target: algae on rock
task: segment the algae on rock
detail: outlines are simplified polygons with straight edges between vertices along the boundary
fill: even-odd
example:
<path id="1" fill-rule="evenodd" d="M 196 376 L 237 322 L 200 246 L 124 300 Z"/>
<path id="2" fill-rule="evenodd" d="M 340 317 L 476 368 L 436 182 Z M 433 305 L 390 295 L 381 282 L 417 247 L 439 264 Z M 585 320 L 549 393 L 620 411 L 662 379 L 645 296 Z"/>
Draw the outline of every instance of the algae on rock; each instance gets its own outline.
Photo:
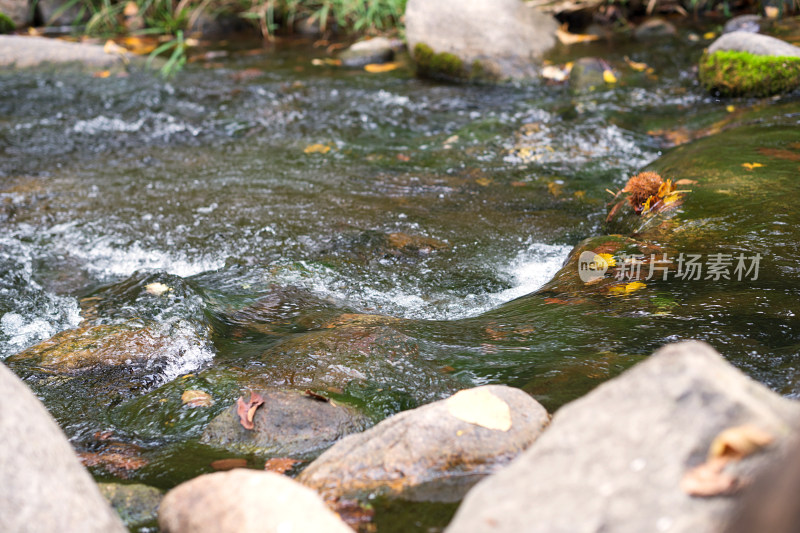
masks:
<path id="1" fill-rule="evenodd" d="M 704 54 L 699 65 L 699 79 L 705 90 L 717 91 L 724 96 L 768 96 L 788 92 L 800 85 L 800 58 L 792 57 L 756 55 L 749 52 L 732 51 L 719 51 Z"/>

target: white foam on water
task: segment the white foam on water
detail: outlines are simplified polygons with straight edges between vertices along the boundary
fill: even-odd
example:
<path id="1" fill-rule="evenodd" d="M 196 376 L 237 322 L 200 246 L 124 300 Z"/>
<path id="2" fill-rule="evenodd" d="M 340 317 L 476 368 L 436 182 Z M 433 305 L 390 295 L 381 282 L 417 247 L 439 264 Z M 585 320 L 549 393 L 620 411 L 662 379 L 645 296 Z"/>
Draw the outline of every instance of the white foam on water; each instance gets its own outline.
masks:
<path id="1" fill-rule="evenodd" d="M 194 327 L 182 320 L 178 319 L 172 324 L 162 324 L 162 329 L 170 329 L 168 333 L 170 340 L 167 347 L 161 352 L 158 361 L 163 366 L 160 374 L 164 384 L 180 376 L 198 370 L 214 358 L 214 354 L 210 340 L 198 334 Z"/>
<path id="2" fill-rule="evenodd" d="M 535 291 L 550 280 L 560 268 L 571 250 L 572 246 L 544 244 L 530 241 L 507 266 L 498 269 L 500 275 L 509 279 L 512 286 L 499 292 L 473 295 L 466 297 L 444 293 L 438 294 L 428 294 L 424 288 L 410 287 L 398 279 L 393 280 L 395 287 L 387 290 L 349 279 L 325 266 L 300 262 L 301 268 L 286 268 L 278 272 L 276 282 L 303 287 L 323 297 L 331 297 L 358 305 L 364 312 L 375 312 L 416 319 L 449 320 L 464 318 L 478 315 L 502 304 Z"/>
<path id="3" fill-rule="evenodd" d="M 127 277 L 139 270 L 154 270 L 163 271 L 177 276 L 186 277 L 200 273 L 221 268 L 225 263 L 224 259 L 217 257 L 203 257 L 196 259 L 189 259 L 180 253 L 168 253 L 160 250 L 143 248 L 138 242 L 125 246 L 109 238 L 103 238 L 94 242 L 75 242 L 71 238 L 69 244 L 65 243 L 65 247 L 72 256 L 82 259 L 88 271 L 103 278 L 116 277 Z"/>

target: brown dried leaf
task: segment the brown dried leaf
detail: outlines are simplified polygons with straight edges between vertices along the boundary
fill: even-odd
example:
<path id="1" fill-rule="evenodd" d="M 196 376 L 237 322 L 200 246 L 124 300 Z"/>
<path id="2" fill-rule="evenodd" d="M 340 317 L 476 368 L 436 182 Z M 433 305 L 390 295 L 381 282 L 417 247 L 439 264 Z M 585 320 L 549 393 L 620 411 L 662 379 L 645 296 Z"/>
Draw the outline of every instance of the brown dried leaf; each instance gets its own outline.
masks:
<path id="1" fill-rule="evenodd" d="M 774 441 L 773 435 L 751 424 L 729 428 L 721 432 L 715 437 L 709 449 L 709 460 L 718 459 L 735 460 L 739 460 L 753 453 L 770 444 Z"/>
<path id="2" fill-rule="evenodd" d="M 247 468 L 247 460 L 242 458 L 227 458 L 225 459 L 216 460 L 210 463 L 210 466 L 215 470 L 220 471 L 224 471 L 231 470 L 237 468 Z"/>
<path id="3" fill-rule="evenodd" d="M 714 458 L 688 471 L 683 477 L 680 482 L 680 486 L 683 491 L 690 496 L 708 497 L 733 494 L 741 485 L 738 478 L 723 471 L 724 467 L 729 461 L 725 458 Z"/>
<path id="4" fill-rule="evenodd" d="M 245 429 L 250 430 L 254 429 L 253 419 L 257 408 L 264 403 L 263 397 L 256 392 L 251 391 L 250 398 L 246 403 L 242 396 L 237 401 L 237 413 L 240 419 L 240 423 Z"/>
<path id="5" fill-rule="evenodd" d="M 301 461 L 294 459 L 286 457 L 282 457 L 280 458 L 271 458 L 265 462 L 265 470 L 281 474 L 283 474 L 290 470 L 294 465 Z"/>
<path id="6" fill-rule="evenodd" d="M 315 400 L 322 402 L 328 402 L 331 400 L 330 399 L 307 388 L 304 392 L 305 395 Z"/>

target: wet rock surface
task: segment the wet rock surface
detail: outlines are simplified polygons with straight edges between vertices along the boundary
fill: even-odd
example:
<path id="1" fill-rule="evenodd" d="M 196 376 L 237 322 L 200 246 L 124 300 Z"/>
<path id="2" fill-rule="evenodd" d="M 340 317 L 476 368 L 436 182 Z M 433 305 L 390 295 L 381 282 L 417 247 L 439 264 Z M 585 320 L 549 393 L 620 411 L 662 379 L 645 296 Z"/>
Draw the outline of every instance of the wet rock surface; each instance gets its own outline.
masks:
<path id="1" fill-rule="evenodd" d="M 122 533 L 125 528 L 100 494 L 92 478 L 79 462 L 64 434 L 44 407 L 19 379 L 0 363 L 0 469 L 3 479 L 0 489 L 0 530 L 10 533 L 32 531 L 48 532 L 65 531 L 81 531 L 89 533 Z"/>
<path id="2" fill-rule="evenodd" d="M 282 533 L 288 531 L 300 533 L 328 532 L 333 533 L 352 533 L 351 529 L 329 510 L 315 493 L 292 480 L 279 474 L 240 469 L 205 475 L 182 484 L 169 492 L 162 502 L 159 514 L 159 525 L 163 533 L 213 533 L 224 532 L 253 533 Z"/>
<path id="3" fill-rule="evenodd" d="M 383 63 L 391 61 L 394 56 L 394 51 L 392 43 L 389 39 L 381 37 L 377 37 L 368 40 L 360 41 L 352 45 L 346 50 L 339 54 L 339 58 L 343 66 L 354 68 L 361 68 L 368 64 Z"/>
<path id="4" fill-rule="evenodd" d="M 234 451 L 277 456 L 306 457 L 327 448 L 346 435 L 359 431 L 368 426 L 369 421 L 354 408 L 332 401 L 328 401 L 294 390 L 260 390 L 264 403 L 257 408 L 253 420 L 254 428 L 250 430 L 244 428 L 237 413 L 237 406 L 233 405 L 224 411 L 208 424 L 201 438 L 202 443 Z"/>
<path id="5" fill-rule="evenodd" d="M 686 472 L 706 461 L 712 441 L 725 429 L 751 423 L 775 437 L 775 444 L 727 467 L 730 474 L 747 478 L 773 458 L 797 422 L 800 405 L 775 394 L 736 370 L 709 346 L 699 342 L 685 342 L 664 347 L 646 361 L 558 411 L 547 431 L 508 468 L 480 483 L 466 497 L 447 532 L 498 531 L 588 532 L 593 531 L 652 531 L 663 529 L 682 532 L 718 530 L 738 501 L 736 496 L 692 497 L 681 487 Z"/>
<path id="6" fill-rule="evenodd" d="M 141 484 L 99 483 L 98 485 L 100 492 L 118 514 L 126 527 L 131 528 L 148 525 L 156 522 L 160 503 L 164 495 L 159 489 Z"/>
<path id="7" fill-rule="evenodd" d="M 505 386 L 492 385 L 461 391 L 450 398 L 392 416 L 366 431 L 343 439 L 307 467 L 297 480 L 316 490 L 330 501 L 376 494 L 413 500 L 457 501 L 467 489 L 483 477 L 495 472 L 507 464 L 539 437 L 549 420 L 546 410 L 523 391 Z"/>

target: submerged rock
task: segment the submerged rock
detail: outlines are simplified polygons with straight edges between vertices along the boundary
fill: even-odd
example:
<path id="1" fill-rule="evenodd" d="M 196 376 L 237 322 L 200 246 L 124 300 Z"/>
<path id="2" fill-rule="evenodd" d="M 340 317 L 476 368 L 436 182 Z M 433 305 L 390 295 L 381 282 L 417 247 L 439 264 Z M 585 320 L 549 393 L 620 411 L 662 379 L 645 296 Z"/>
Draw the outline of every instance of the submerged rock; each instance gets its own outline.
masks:
<path id="1" fill-rule="evenodd" d="M 119 515 L 126 527 L 133 528 L 148 525 L 157 521 L 158 509 L 163 496 L 162 492 L 156 488 L 141 484 L 101 483 L 98 486 L 101 493 Z"/>
<path id="2" fill-rule="evenodd" d="M 634 29 L 634 36 L 637 40 L 646 41 L 676 36 L 677 30 L 673 24 L 661 18 L 653 17 L 648 19 Z"/>
<path id="3" fill-rule="evenodd" d="M 545 409 L 521 390 L 499 385 L 490 385 L 461 391 L 450 398 L 392 416 L 365 432 L 347 437 L 324 453 L 301 473 L 297 480 L 321 493 L 328 500 L 365 496 L 371 493 L 414 500 L 457 501 L 465 491 L 483 477 L 500 469 L 535 441 L 550 420 Z"/>
<path id="4" fill-rule="evenodd" d="M 369 420 L 353 408 L 333 401 L 324 401 L 295 390 L 263 390 L 258 392 L 263 398 L 264 404 L 256 410 L 253 418 L 254 428 L 250 430 L 244 428 L 237 413 L 237 404 L 232 405 L 209 423 L 200 439 L 202 443 L 236 452 L 281 456 L 304 457 L 327 448 L 346 435 L 359 431 L 368 426 Z"/>
<path id="5" fill-rule="evenodd" d="M 394 51 L 392 43 L 389 39 L 382 37 L 377 37 L 371 39 L 357 42 L 352 45 L 346 50 L 339 54 L 342 65 L 346 67 L 361 68 L 368 64 L 379 63 L 384 63 L 392 60 L 394 56 Z"/>
<path id="6" fill-rule="evenodd" d="M 700 82 L 706 90 L 717 92 L 724 96 L 767 96 L 791 91 L 800 85 L 800 48 L 770 36 L 744 31 L 735 31 L 723 35 L 715 41 L 701 58 L 698 71 Z"/>
<path id="7" fill-rule="evenodd" d="M 287 477 L 279 474 L 240 469 L 204 475 L 177 486 L 164 497 L 159 513 L 159 525 L 163 533 L 214 533 L 225 532 L 248 533 L 352 533 L 351 529 L 332 512 L 315 493 Z"/>
<path id="8" fill-rule="evenodd" d="M 694 532 L 718 530 L 737 503 L 737 497 L 731 495 L 705 498 L 690 496 L 682 486 L 686 473 L 707 460 L 711 443 L 724 429 L 750 423 L 775 438 L 776 444 L 728 465 L 725 473 L 745 479 L 777 453 L 778 445 L 794 426 L 800 413 L 799 404 L 781 397 L 740 373 L 704 342 L 685 342 L 664 347 L 639 365 L 558 411 L 549 429 L 509 467 L 477 485 L 466 497 L 446 532 L 495 531 L 499 532 L 654 531 Z"/>
<path id="9" fill-rule="evenodd" d="M 577 60 L 574 64 L 569 75 L 569 83 L 570 89 L 574 92 L 585 92 L 590 91 L 607 86 L 607 72 L 611 73 L 615 80 L 617 76 L 613 72 L 607 62 L 599 58 L 593 57 L 585 57 Z"/>
<path id="10" fill-rule="evenodd" d="M 0 486 L 0 531 L 11 533 L 30 531 L 45 532 L 77 531 L 89 533 L 123 533 L 125 528 L 100 494 L 90 475 L 79 463 L 67 438 L 44 407 L 25 385 L 4 366 L 0 363 L 0 471 L 2 475 Z"/>
<path id="11" fill-rule="evenodd" d="M 30 359 L 35 361 L 39 366 L 66 371 L 76 371 L 85 370 L 100 366 L 116 366 L 158 359 L 172 342 L 169 337 L 160 334 L 149 328 L 136 328 L 124 325 L 94 325 L 61 332 L 50 339 L 8 358 L 11 363 Z"/>
<path id="12" fill-rule="evenodd" d="M 454 79 L 481 79 L 532 78 L 538 76 L 538 65 L 541 55 L 555 45 L 557 24 L 554 18 L 518 0 L 444 0 L 433 2 L 422 0 L 409 0 L 405 12 L 406 34 L 409 47 L 421 75 Z"/>

